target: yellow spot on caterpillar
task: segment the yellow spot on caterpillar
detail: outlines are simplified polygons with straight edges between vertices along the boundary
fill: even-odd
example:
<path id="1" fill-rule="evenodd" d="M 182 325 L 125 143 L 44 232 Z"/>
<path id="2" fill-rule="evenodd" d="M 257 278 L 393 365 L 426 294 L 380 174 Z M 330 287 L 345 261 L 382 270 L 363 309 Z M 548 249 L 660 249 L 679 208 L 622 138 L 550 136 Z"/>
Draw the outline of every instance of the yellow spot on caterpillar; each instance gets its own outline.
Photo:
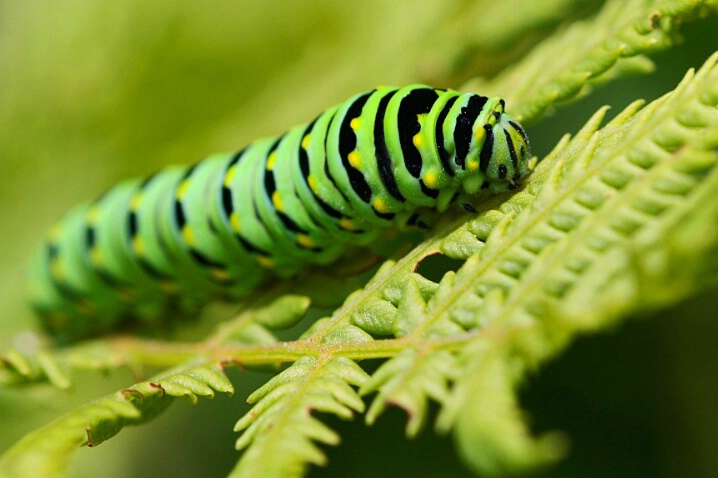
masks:
<path id="1" fill-rule="evenodd" d="M 424 182 L 426 186 L 430 188 L 435 189 L 437 184 L 437 177 L 435 173 L 433 172 L 428 172 L 424 177 Z"/>
<path id="2" fill-rule="evenodd" d="M 266 169 L 268 170 L 272 170 L 275 164 L 277 158 L 277 154 L 274 150 L 269 156 L 267 160 Z"/>
<path id="3" fill-rule="evenodd" d="M 318 193 L 318 186 L 316 178 L 313 175 L 309 175 L 307 179 L 308 184 L 310 188 L 314 193 Z"/>
<path id="4" fill-rule="evenodd" d="M 361 163 L 361 158 L 359 154 L 356 150 L 355 150 L 348 154 L 348 159 L 351 166 L 358 169 L 360 167 Z"/>
<path id="5" fill-rule="evenodd" d="M 284 208 L 283 201 L 279 192 L 280 191 L 275 191 L 272 196 L 272 202 L 277 210 L 281 212 L 284 212 Z"/>
<path id="6" fill-rule="evenodd" d="M 468 160 L 467 163 L 467 169 L 470 171 L 475 171 L 479 170 L 479 162 L 475 160 Z"/>
<path id="7" fill-rule="evenodd" d="M 301 143 L 301 147 L 306 150 L 308 148 L 310 139 L 311 139 L 311 134 L 308 134 L 304 136 Z"/>
<path id="8" fill-rule="evenodd" d="M 230 186 L 236 172 L 237 165 L 232 165 L 234 166 L 230 167 L 226 174 L 224 179 L 224 183 L 223 183 L 225 187 L 229 187 Z"/>
<path id="9" fill-rule="evenodd" d="M 139 256 L 143 257 L 145 255 L 146 251 L 145 244 L 141 237 L 140 236 L 136 236 L 132 238 L 132 242 L 131 243 L 133 251 Z"/>
<path id="10" fill-rule="evenodd" d="M 185 225 L 182 229 L 182 236 L 186 244 L 190 246 L 194 246 L 195 244 L 195 238 L 192 230 L 190 226 L 189 225 Z"/>
<path id="11" fill-rule="evenodd" d="M 232 227 L 235 232 L 240 232 L 241 228 L 239 217 L 237 213 L 238 212 L 233 212 L 230 217 L 230 222 Z"/>
<path id="12" fill-rule="evenodd" d="M 100 209 L 98 206 L 94 206 L 89 209 L 87 216 L 87 221 L 89 225 L 94 226 L 99 222 L 100 216 Z"/>
<path id="13" fill-rule="evenodd" d="M 361 125 L 361 117 L 355 117 L 357 118 L 353 118 L 350 122 L 350 126 L 355 132 Z"/>
<path id="14" fill-rule="evenodd" d="M 297 234 L 296 239 L 297 237 L 297 243 L 301 246 L 305 248 L 312 248 L 316 247 L 316 244 L 314 240 L 309 236 L 305 234 Z"/>
<path id="15" fill-rule="evenodd" d="M 475 136 L 476 141 L 482 143 L 483 143 L 485 139 L 486 133 L 485 129 L 483 127 L 479 127 L 476 131 Z"/>
<path id="16" fill-rule="evenodd" d="M 271 269 L 275 267 L 276 263 L 271 258 L 267 256 L 259 255 L 257 258 L 258 264 L 262 267 L 267 269 Z"/>
<path id="17" fill-rule="evenodd" d="M 413 143 L 416 148 L 420 148 L 424 145 L 425 141 L 424 135 L 421 133 L 417 133 L 417 134 L 413 136 Z"/>
<path id="18" fill-rule="evenodd" d="M 189 179 L 184 179 L 180 184 L 177 190 L 177 197 L 178 199 L 182 199 L 186 193 L 187 190 L 189 186 Z"/>
<path id="19" fill-rule="evenodd" d="M 231 278 L 228 273 L 223 269 L 214 267 L 210 267 L 209 271 L 212 277 L 216 280 L 222 282 L 226 282 L 230 280 Z"/>
<path id="20" fill-rule="evenodd" d="M 346 217 L 342 217 L 338 222 L 339 226 L 343 229 L 349 231 L 355 231 L 358 229 L 355 223 L 354 223 L 352 219 Z"/>
<path id="21" fill-rule="evenodd" d="M 132 198 L 130 204 L 130 209 L 133 213 L 134 212 L 138 210 L 141 204 L 142 198 L 142 194 L 140 193 L 136 193 Z"/>
<path id="22" fill-rule="evenodd" d="M 98 266 L 102 264 L 104 260 L 103 256 L 102 251 L 99 247 L 95 246 L 90 249 L 89 254 L 90 259 L 93 265 Z"/>
<path id="23" fill-rule="evenodd" d="M 372 204 L 374 209 L 379 212 L 382 213 L 387 213 L 391 212 L 391 210 L 384 200 L 382 198 L 378 197 L 373 200 Z"/>

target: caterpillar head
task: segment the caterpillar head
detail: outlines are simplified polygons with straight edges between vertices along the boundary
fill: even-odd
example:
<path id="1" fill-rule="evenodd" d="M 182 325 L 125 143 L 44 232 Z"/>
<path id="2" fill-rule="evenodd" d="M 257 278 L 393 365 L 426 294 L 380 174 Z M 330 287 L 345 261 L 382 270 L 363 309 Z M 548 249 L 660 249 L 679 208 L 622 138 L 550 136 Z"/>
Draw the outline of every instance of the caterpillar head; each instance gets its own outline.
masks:
<path id="1" fill-rule="evenodd" d="M 498 192 L 513 189 L 518 187 L 520 180 L 526 177 L 533 168 L 528 138 L 519 123 L 510 115 L 504 112 L 504 101 L 499 98 L 490 98 L 486 103 L 481 113 L 473 125 L 473 136 L 470 148 L 466 158 L 466 172 L 463 178 L 463 189 L 470 194 L 474 194 L 483 188 L 493 192 Z"/>

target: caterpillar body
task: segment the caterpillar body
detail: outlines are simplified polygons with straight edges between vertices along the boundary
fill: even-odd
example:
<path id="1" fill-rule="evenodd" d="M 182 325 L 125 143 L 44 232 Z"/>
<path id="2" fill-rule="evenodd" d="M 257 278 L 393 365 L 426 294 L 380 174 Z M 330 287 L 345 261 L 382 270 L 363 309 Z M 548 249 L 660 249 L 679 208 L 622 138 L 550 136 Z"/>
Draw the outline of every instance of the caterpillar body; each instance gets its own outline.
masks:
<path id="1" fill-rule="evenodd" d="M 451 203 L 467 204 L 471 196 L 514 189 L 530 170 L 529 142 L 522 127 L 506 112 L 503 100 L 412 84 L 403 88 L 381 87 L 328 109 L 308 124 L 296 126 L 282 136 L 258 140 L 235 154 L 217 154 L 190 166 L 170 167 L 146 178 L 124 182 L 108 190 L 96 200 L 72 210 L 54 226 L 32 262 L 29 285 L 30 301 L 46 329 L 60 341 L 73 340 L 109 330 L 125 319 L 153 320 L 174 307 L 189 307 L 216 298 L 243 298 L 269 277 L 291 277 L 308 264 L 328 264 L 337 259 L 350 244 L 368 244 L 389 228 L 415 224 L 421 211 L 445 211 Z"/>

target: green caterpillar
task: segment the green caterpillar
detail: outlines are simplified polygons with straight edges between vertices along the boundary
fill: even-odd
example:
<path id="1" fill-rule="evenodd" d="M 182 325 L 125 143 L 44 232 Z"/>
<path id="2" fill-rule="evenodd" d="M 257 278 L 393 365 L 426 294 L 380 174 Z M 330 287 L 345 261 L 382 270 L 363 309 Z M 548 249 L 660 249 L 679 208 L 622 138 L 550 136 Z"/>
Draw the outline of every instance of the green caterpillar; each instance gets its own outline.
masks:
<path id="1" fill-rule="evenodd" d="M 483 191 L 493 193 L 513 189 L 530 171 L 529 142 L 521 126 L 504 111 L 504 100 L 411 84 L 403 88 L 383 87 L 356 96 L 325 111 L 309 124 L 297 126 L 282 136 L 258 140 L 236 154 L 216 154 L 192 166 L 170 167 L 143 180 L 131 180 L 113 187 L 95 201 L 70 211 L 52 230 L 32 263 L 29 298 L 47 330 L 60 341 L 74 340 L 111 329 L 124 319 L 154 320 L 170 307 L 182 309 L 216 298 L 243 298 L 269 277 L 291 277 L 308 264 L 327 264 L 337 259 L 350 244 L 367 244 L 391 227 L 423 225 L 419 213 L 424 210 L 443 211 L 454 201 L 471 210 L 469 198 Z"/>

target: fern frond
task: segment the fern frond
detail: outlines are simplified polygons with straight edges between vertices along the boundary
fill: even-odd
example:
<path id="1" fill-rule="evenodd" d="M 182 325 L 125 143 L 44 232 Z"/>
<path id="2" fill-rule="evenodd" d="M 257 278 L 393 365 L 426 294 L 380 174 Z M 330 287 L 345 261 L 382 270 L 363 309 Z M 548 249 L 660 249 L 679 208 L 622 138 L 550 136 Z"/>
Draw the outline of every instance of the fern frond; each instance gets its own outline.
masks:
<path id="1" fill-rule="evenodd" d="M 687 290 L 700 290 L 711 283 L 694 268 L 689 288 L 680 286 L 660 268 L 643 266 L 644 259 L 666 254 L 664 244 L 655 238 L 666 237 L 676 218 L 689 221 L 699 201 L 716 202 L 705 193 L 718 185 L 718 161 L 717 70 L 718 55 L 714 55 L 695 77 L 691 72 L 676 90 L 633 115 L 630 109 L 582 144 L 571 145 L 551 163 L 546 162 L 531 182 L 542 186 L 533 205 L 513 221 L 503 242 L 507 247 L 495 266 L 485 253 L 481 258 L 486 267 L 501 270 L 506 261 L 519 263 L 511 258 L 533 254 L 536 258 L 521 269 L 520 282 L 510 288 L 494 280 L 484 282 L 490 271 L 466 270 L 473 275 L 474 292 L 485 297 L 495 294 L 493 307 L 483 308 L 483 328 L 462 353 L 464 367 L 438 422 L 443 431 L 455 425 L 457 441 L 464 457 L 477 469 L 496 474 L 506 464 L 519 469 L 527 463 L 554 460 L 558 449 L 550 446 L 555 440 L 532 442 L 520 421 L 520 412 L 511 404 L 515 397 L 506 390 L 518 385 L 530 370 L 559 351 L 578 333 L 593 330 L 637 310 L 644 310 L 648 303 L 666 303 L 662 288 L 678 287 L 671 300 L 683 299 Z M 502 423 L 502 437 L 489 432 L 499 419 Z M 644 288 L 641 284 L 649 277 L 648 284 L 663 281 L 662 287 Z M 717 247 L 715 235 L 701 251 Z M 631 260 L 616 260 L 627 253 Z M 612 294 L 605 295 L 610 284 Z M 715 227 L 715 219 L 707 227 Z"/>
<path id="2" fill-rule="evenodd" d="M 706 14 L 708 10 L 717 8 L 714 0 L 609 0 L 597 15 L 587 20 L 576 22 L 538 45 L 528 56 L 485 84 L 475 80 L 465 85 L 466 90 L 477 91 L 502 92 L 507 103 L 522 121 L 529 122 L 538 118 L 553 106 L 587 93 L 590 85 L 596 82 L 605 82 L 608 78 L 632 73 L 653 71 L 652 63 L 644 55 L 665 49 L 674 44 L 677 36 L 677 25 L 684 21 Z"/>
<path id="3" fill-rule="evenodd" d="M 0 383 L 32 383 L 48 381 L 59 389 L 71 387 L 73 371 L 89 370 L 106 372 L 128 366 L 136 377 L 145 377 L 147 366 L 171 366 L 202 355 L 225 344 L 245 344 L 266 345 L 278 343 L 274 332 L 291 327 L 304 317 L 311 301 L 307 296 L 289 294 L 276 297 L 274 293 L 270 297 L 247 303 L 234 318 L 218 325 L 203 342 L 191 344 L 178 344 L 174 347 L 164 348 L 166 343 L 123 336 L 84 342 L 51 351 L 37 345 L 36 350 L 23 354 L 13 349 L 0 354 Z M 250 366 L 251 362 L 243 365 Z"/>
<path id="4" fill-rule="evenodd" d="M 167 371 L 149 381 L 142 382 L 94 401 L 71 412 L 49 424 L 27 435 L 0 457 L 0 476 L 63 476 L 69 458 L 78 446 L 96 446 L 115 435 L 125 426 L 141 424 L 152 419 L 169 406 L 175 397 L 186 397 L 193 403 L 197 402 L 198 397 L 213 398 L 216 392 L 233 394 L 233 387 L 219 366 L 212 364 L 188 364 L 173 370 Z"/>
<path id="5" fill-rule="evenodd" d="M 339 443 L 340 437 L 311 414 L 316 411 L 335 415 L 344 419 L 351 419 L 355 412 L 364 412 L 364 404 L 352 386 L 361 385 L 367 378 L 366 373 L 351 360 L 326 356 L 320 358 L 308 357 L 299 360 L 248 397 L 248 403 L 256 403 L 252 410 L 237 422 L 235 431 L 245 430 L 237 443 L 237 449 L 247 448 L 242 458 L 230 476 L 243 478 L 276 476 L 289 477 L 302 477 L 307 463 L 325 465 L 326 457 L 314 442 L 335 445 Z"/>
<path id="6" fill-rule="evenodd" d="M 46 380 L 57 388 L 66 389 L 71 386 L 71 380 L 66 372 L 58 362 L 56 358 L 46 351 L 40 351 L 36 354 L 31 356 L 27 356 L 14 349 L 9 350 L 0 354 L 0 383 L 8 384 L 20 382 L 30 382 Z"/>
<path id="7" fill-rule="evenodd" d="M 361 395 L 378 392 L 367 413 L 366 418 L 367 424 L 373 424 L 388 405 L 401 407 L 409 415 L 405 433 L 411 437 L 419 432 L 425 420 L 429 399 L 443 404 L 449 396 L 451 383 L 457 368 L 457 361 L 454 354 L 445 350 L 424 351 L 408 349 L 400 353 L 382 365 L 360 389 Z"/>

